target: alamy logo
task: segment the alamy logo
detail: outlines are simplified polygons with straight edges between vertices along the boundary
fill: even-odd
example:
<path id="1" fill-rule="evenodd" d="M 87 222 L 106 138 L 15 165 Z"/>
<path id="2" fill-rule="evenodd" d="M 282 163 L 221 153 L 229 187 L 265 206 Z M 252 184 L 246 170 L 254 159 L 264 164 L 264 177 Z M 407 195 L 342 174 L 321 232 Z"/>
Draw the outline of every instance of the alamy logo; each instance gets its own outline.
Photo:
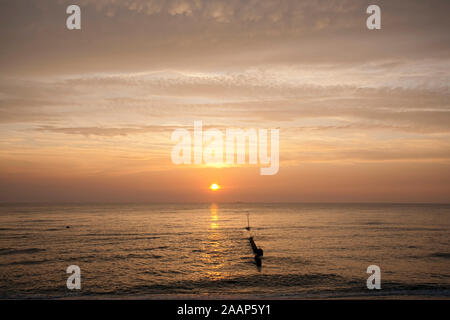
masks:
<path id="1" fill-rule="evenodd" d="M 190 133 L 185 129 L 176 129 L 172 134 L 171 140 L 178 143 L 173 147 L 171 155 L 172 162 L 177 165 L 184 164 L 212 164 L 224 164 L 224 140 L 225 142 L 225 164 L 232 165 L 235 163 L 235 156 L 237 152 L 237 164 L 246 164 L 246 141 L 248 141 L 248 164 L 255 164 L 259 163 L 268 166 L 260 168 L 260 175 L 275 175 L 279 169 L 279 129 L 270 129 L 270 156 L 268 153 L 268 129 L 240 129 L 230 128 L 226 129 L 225 136 L 222 131 L 215 129 L 210 129 L 203 131 L 203 126 L 202 121 L 194 121 L 193 146 L 193 162 L 192 159 L 192 138 Z"/>
<path id="2" fill-rule="evenodd" d="M 81 288 L 81 271 L 79 266 L 75 265 L 71 265 L 66 269 L 66 273 L 71 274 L 68 278 L 66 282 L 66 285 L 69 290 L 71 290 L 75 289 L 80 290 Z"/>
<path id="3" fill-rule="evenodd" d="M 66 13 L 71 15 L 66 19 L 66 25 L 67 29 L 72 30 L 80 30 L 81 28 L 81 10 L 79 6 L 77 5 L 71 5 L 67 7 L 66 12 Z"/>
<path id="4" fill-rule="evenodd" d="M 366 10 L 367 15 L 368 14 L 372 14 L 367 18 L 366 23 L 366 25 L 369 30 L 380 29 L 381 29 L 381 10 L 379 6 L 377 5 L 370 5 Z"/>
<path id="5" fill-rule="evenodd" d="M 369 274 L 370 275 L 366 282 L 367 286 L 367 288 L 371 290 L 376 289 L 381 289 L 381 271 L 379 266 L 375 265 L 369 265 L 367 269 L 367 274 Z"/>

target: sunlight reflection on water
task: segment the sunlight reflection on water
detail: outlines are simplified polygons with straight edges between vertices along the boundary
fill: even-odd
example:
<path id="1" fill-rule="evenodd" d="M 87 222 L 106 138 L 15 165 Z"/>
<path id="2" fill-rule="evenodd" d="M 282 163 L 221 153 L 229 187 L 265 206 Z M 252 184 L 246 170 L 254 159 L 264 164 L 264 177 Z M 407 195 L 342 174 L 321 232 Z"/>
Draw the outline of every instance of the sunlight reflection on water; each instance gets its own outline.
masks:
<path id="1" fill-rule="evenodd" d="M 404 205 L 232 204 L 162 205 L 66 205 L 62 206 L 30 205 L 0 205 L 0 297 L 59 297 L 77 295 L 113 295 L 124 296 L 162 294 L 221 294 L 278 297 L 309 297 L 361 296 L 369 294 L 365 289 L 366 269 L 371 263 L 381 266 L 383 293 L 394 295 L 400 294 L 450 296 L 449 245 L 450 207 L 446 205 Z M 65 270 L 69 264 L 78 264 L 82 271 L 82 291 L 70 293 L 65 287 L 66 275 Z M 248 238 L 250 233 L 264 250 L 263 266 L 260 271 L 256 268 Z M 246 211 L 251 211 L 251 232 L 246 231 Z"/>

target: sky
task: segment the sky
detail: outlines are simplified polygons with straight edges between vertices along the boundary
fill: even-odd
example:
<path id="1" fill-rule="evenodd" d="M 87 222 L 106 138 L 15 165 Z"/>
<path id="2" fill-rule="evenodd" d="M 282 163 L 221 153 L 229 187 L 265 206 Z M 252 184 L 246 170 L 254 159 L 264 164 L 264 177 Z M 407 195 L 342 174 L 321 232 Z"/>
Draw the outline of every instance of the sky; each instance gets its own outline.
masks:
<path id="1" fill-rule="evenodd" d="M 77 1 L 7 0 L 0 3 L 0 202 L 235 202 L 450 202 L 450 35 L 450 1 L 399 1 L 197 0 L 83 0 Z M 260 176 L 260 165 L 176 165 L 171 161 L 172 131 L 182 128 L 192 132 L 194 121 L 201 120 L 205 129 L 250 128 L 280 128 L 280 166 L 277 175 Z M 72 3 L 81 7 L 81 30 L 68 30 L 66 9 Z M 372 3 L 381 7 L 381 30 L 368 30 L 366 9 Z M 211 183 L 218 183 L 223 188 L 214 192 L 207 189 Z"/>

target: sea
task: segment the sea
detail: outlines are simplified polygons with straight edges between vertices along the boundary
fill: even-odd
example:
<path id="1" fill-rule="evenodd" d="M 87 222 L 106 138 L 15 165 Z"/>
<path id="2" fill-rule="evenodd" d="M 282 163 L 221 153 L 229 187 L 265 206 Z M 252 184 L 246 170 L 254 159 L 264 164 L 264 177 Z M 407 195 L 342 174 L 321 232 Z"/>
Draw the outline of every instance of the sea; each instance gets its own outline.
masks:
<path id="1" fill-rule="evenodd" d="M 0 299 L 450 299 L 450 204 L 289 204 L 221 203 L 179 204 L 0 204 Z M 67 273 L 67 268 L 72 265 L 79 266 L 81 289 L 69 289 L 66 282 L 73 273 Z M 368 289 L 368 266 L 379 266 L 380 289 Z M 250 236 L 264 253 L 259 267 L 256 262 L 249 240 Z"/>

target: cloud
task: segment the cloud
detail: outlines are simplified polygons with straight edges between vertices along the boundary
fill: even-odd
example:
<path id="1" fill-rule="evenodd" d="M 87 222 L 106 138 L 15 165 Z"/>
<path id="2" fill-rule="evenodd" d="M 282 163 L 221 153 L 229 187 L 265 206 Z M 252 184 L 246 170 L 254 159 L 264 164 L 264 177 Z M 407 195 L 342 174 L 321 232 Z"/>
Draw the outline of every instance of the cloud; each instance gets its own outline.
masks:
<path id="1" fill-rule="evenodd" d="M 80 0 L 83 19 L 81 32 L 72 32 L 64 29 L 65 8 L 71 1 L 52 2 L 31 0 L 0 2 L 0 38 L 9 44 L 0 50 L 0 66 L 4 75 L 16 75 L 72 74 L 94 72 L 125 72 L 145 70 L 185 69 L 222 72 L 227 70 L 246 68 L 270 64 L 277 66 L 318 64 L 341 64 L 352 65 L 383 62 L 390 60 L 412 63 L 428 59 L 436 62 L 448 60 L 450 37 L 447 31 L 450 25 L 446 12 L 450 9 L 449 1 L 433 1 L 432 6 L 422 1 L 376 1 L 382 8 L 382 29 L 374 33 L 365 28 L 366 7 L 373 2 L 356 0 L 342 1 L 253 0 L 246 1 L 236 0 L 130 0 L 124 1 Z M 420 74 L 414 71 L 407 82 L 416 81 Z M 373 74 L 380 80 L 382 74 Z"/>
<path id="2" fill-rule="evenodd" d="M 269 67 L 221 73 L 213 72 L 158 71 L 150 72 L 110 74 L 94 74 L 20 81 L 8 78 L 0 78 L 0 123 L 28 123 L 40 127 L 85 128 L 79 131 L 71 130 L 82 134 L 91 128 L 109 128 L 105 131 L 98 129 L 98 134 L 144 133 L 148 126 L 192 125 L 193 121 L 201 119 L 211 125 L 270 126 L 295 127 L 322 130 L 343 130 L 358 129 L 362 131 L 385 130 L 420 134 L 449 133 L 450 93 L 443 83 L 425 86 L 418 84 L 399 87 L 394 84 L 401 83 L 402 74 L 399 69 L 384 72 L 387 78 L 395 79 L 389 87 L 387 81 L 380 83 L 373 80 L 364 80 L 367 73 L 383 70 L 387 65 L 375 65 L 370 68 L 320 67 L 316 69 L 309 67 L 294 67 L 278 70 Z M 433 78 L 433 72 L 422 79 Z M 444 79 L 449 75 L 443 74 L 440 79 Z"/>
<path id="3" fill-rule="evenodd" d="M 179 127 L 156 126 L 152 126 L 136 127 L 132 128 L 128 127 L 121 128 L 101 127 L 60 127 L 46 126 L 42 126 L 35 129 L 37 131 L 58 133 L 76 135 L 91 136 L 91 135 L 104 137 L 125 136 L 137 134 L 148 133 L 173 132 L 172 131 Z"/>
<path id="4" fill-rule="evenodd" d="M 0 50 L 0 165 L 4 190 L 14 190 L 0 200 L 45 199 L 131 199 L 139 193 L 139 199 L 192 199 L 201 194 L 203 179 L 213 180 L 220 176 L 230 184 L 237 183 L 250 193 L 248 199 L 265 200 L 269 192 L 276 199 L 298 200 L 299 195 L 309 194 L 310 199 L 338 199 L 356 200 L 355 194 L 366 193 L 358 200 L 388 199 L 384 194 L 396 192 L 407 199 L 448 199 L 449 178 L 450 148 L 450 64 L 449 1 L 400 0 L 396 1 L 322 0 L 318 1 L 272 0 L 78 0 L 82 10 L 82 31 L 70 31 L 65 28 L 66 8 L 72 1 L 17 0 L 0 2 L 0 38 L 4 44 Z M 170 160 L 171 131 L 183 127 L 192 132 L 194 120 L 202 120 L 205 128 L 280 128 L 280 172 L 270 184 L 256 182 L 253 168 L 226 169 L 174 167 Z M 382 30 L 370 31 L 365 27 L 366 6 L 377 3 L 382 8 Z M 229 197 L 234 202 L 243 193 Z"/>

